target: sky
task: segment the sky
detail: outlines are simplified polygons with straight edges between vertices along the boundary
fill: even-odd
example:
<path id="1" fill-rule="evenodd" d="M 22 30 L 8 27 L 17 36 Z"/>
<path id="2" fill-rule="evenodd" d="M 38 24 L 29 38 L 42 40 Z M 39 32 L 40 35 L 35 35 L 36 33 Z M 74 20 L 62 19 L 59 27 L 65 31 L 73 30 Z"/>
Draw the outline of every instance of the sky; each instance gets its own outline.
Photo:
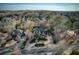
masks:
<path id="1" fill-rule="evenodd" d="M 59 11 L 79 11 L 79 4 L 77 3 L 0 3 L 0 10 L 46 10 Z"/>

